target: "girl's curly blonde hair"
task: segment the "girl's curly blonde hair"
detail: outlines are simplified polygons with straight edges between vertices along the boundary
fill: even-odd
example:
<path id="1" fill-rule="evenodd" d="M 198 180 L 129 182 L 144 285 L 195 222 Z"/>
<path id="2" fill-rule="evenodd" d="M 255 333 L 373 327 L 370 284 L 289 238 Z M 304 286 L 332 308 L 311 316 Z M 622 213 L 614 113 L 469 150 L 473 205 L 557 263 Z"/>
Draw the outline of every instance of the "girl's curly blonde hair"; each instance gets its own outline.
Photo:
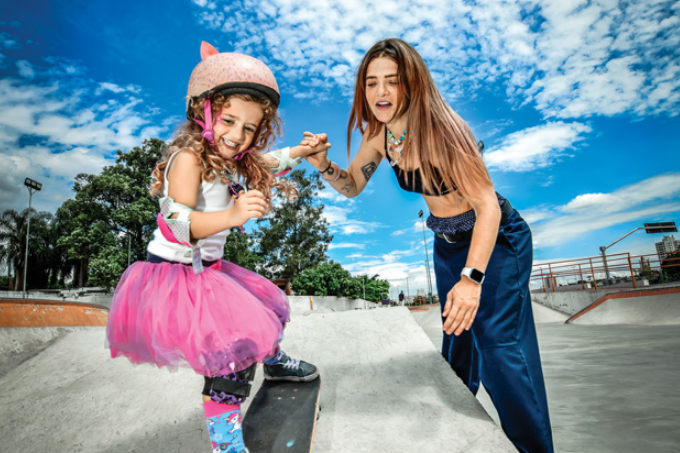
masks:
<path id="1" fill-rule="evenodd" d="M 165 150 L 161 159 L 152 173 L 154 179 L 150 192 L 152 196 L 162 195 L 165 182 L 164 174 L 170 157 L 176 152 L 188 150 L 203 162 L 202 181 L 211 182 L 219 175 L 223 184 L 228 183 L 227 174 L 236 173 L 244 177 L 244 184 L 246 188 L 260 190 L 264 195 L 268 204 L 271 202 L 273 188 L 282 193 L 289 199 L 295 199 L 296 189 L 288 184 L 277 182 L 271 173 L 260 152 L 268 150 L 276 138 L 281 135 L 281 121 L 276 108 L 270 100 L 245 94 L 232 94 L 228 96 L 218 94 L 211 97 L 212 117 L 217 120 L 222 109 L 229 106 L 230 99 L 236 98 L 259 104 L 263 111 L 263 118 L 256 131 L 251 147 L 254 152 L 246 153 L 239 161 L 227 160 L 214 151 L 208 141 L 201 136 L 202 128 L 195 121 L 188 121 L 180 126 L 175 137 Z M 189 99 L 189 111 L 192 117 L 204 123 L 204 98 Z"/>

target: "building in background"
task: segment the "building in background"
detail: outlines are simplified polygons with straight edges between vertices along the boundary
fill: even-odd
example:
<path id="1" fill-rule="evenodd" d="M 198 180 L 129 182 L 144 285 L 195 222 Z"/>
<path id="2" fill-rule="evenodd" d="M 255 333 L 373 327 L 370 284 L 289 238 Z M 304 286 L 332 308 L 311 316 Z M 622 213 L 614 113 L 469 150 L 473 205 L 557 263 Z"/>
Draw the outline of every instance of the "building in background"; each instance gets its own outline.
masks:
<path id="1" fill-rule="evenodd" d="M 655 244 L 656 250 L 660 260 L 666 259 L 667 254 L 675 251 L 680 250 L 680 240 L 675 240 L 673 235 L 668 236 L 663 236 L 662 241 Z"/>

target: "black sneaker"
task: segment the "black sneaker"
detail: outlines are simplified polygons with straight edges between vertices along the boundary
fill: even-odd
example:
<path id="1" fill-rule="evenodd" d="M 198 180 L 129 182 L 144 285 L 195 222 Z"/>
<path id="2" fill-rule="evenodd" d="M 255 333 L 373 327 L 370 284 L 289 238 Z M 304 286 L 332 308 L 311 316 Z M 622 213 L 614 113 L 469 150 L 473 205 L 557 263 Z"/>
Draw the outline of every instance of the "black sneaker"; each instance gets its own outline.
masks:
<path id="1" fill-rule="evenodd" d="M 272 381 L 282 381 L 309 382 L 318 378 L 319 374 L 318 369 L 313 365 L 307 362 L 291 358 L 281 351 L 281 356 L 277 364 L 273 365 L 264 364 L 263 368 L 264 372 L 264 379 Z"/>

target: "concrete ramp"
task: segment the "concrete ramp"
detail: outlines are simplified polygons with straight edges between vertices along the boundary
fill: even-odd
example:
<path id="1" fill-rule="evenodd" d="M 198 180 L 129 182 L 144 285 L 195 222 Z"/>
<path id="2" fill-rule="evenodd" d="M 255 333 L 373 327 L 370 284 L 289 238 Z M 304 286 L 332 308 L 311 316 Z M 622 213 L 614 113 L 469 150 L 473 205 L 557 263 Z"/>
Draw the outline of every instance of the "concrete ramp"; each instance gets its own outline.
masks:
<path id="1" fill-rule="evenodd" d="M 406 308 L 331 313 L 298 312 L 287 329 L 283 347 L 290 355 L 306 359 L 318 365 L 322 374 L 321 411 L 312 450 L 317 453 L 396 452 L 515 452 L 513 446 L 450 369 Z M 33 330 L 29 338 L 47 338 L 54 342 L 0 377 L 0 435 L 3 451 L 42 452 L 48 450 L 54 452 L 197 452 L 210 451 L 199 394 L 204 380 L 189 370 L 171 372 L 148 365 L 134 366 L 123 359 L 111 360 L 105 347 L 104 327 L 92 327 L 78 331 L 50 335 Z M 27 335 L 23 329 L 4 329 L 4 339 Z M 4 363 L 13 352 L 4 350 L 0 358 Z"/>
<path id="2" fill-rule="evenodd" d="M 437 349 L 441 348 L 443 336 L 442 326 L 441 311 L 440 306 L 436 305 L 420 310 L 413 310 L 412 315 L 414 319 L 431 341 Z M 569 316 L 551 308 L 532 302 L 532 307 L 535 324 L 554 323 L 563 323 L 567 320 Z"/>
<path id="3" fill-rule="evenodd" d="M 676 291 L 659 294 L 649 295 L 645 293 L 639 293 L 611 295 L 596 303 L 592 306 L 576 315 L 569 320 L 570 323 L 589 325 L 629 324 L 640 325 L 680 325 L 680 292 Z"/>
<path id="4" fill-rule="evenodd" d="M 532 302 L 532 309 L 534 317 L 535 324 L 554 323 L 564 323 L 570 316 L 552 308 L 545 306 L 535 302 Z"/>

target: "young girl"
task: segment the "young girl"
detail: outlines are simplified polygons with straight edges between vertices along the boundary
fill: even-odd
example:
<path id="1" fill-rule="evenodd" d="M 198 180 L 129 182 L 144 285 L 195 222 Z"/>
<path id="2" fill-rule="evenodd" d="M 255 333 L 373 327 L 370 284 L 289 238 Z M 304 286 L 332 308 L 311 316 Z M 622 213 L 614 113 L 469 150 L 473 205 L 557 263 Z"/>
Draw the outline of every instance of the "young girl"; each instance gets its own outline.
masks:
<path id="1" fill-rule="evenodd" d="M 205 377 L 204 408 L 213 449 L 237 453 L 246 451 L 240 428 L 240 405 L 248 395 L 256 364 L 263 361 L 266 380 L 312 381 L 320 375 L 314 365 L 286 356 L 278 347 L 289 312 L 288 301 L 283 292 L 265 278 L 221 259 L 225 242 L 230 229 L 267 213 L 273 188 L 291 193 L 292 189 L 276 182 L 273 176 L 287 172 L 307 155 L 328 148 L 309 134 L 299 146 L 262 155 L 257 151 L 266 150 L 280 132 L 280 120 L 277 113 L 279 90 L 273 74 L 260 60 L 241 54 L 221 53 L 204 42 L 201 48 L 202 60 L 192 72 L 188 89 L 187 115 L 189 120 L 181 129 L 153 174 L 152 194 L 162 194 L 158 226 L 149 245 L 147 262 L 135 262 L 124 273 L 114 293 L 107 330 L 107 337 L 112 357 L 125 356 L 133 363 L 145 362 L 167 367 L 188 366 Z"/>

